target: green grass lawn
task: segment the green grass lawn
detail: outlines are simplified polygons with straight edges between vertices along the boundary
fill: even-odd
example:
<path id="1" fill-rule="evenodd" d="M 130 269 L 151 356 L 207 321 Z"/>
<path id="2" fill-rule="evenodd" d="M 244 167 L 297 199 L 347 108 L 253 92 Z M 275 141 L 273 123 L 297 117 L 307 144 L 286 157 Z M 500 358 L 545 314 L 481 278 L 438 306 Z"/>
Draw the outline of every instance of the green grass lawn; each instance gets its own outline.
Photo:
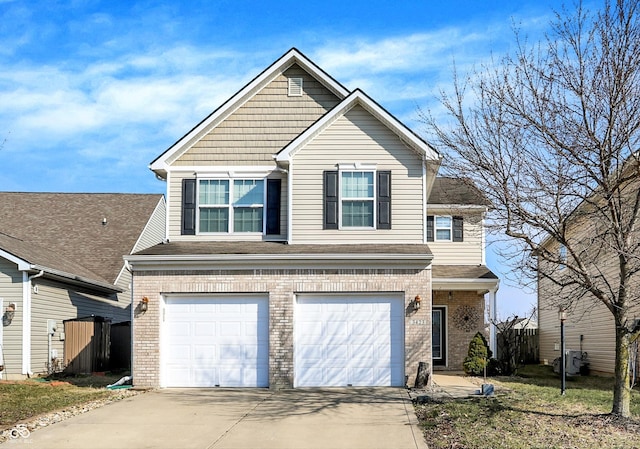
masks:
<path id="1" fill-rule="evenodd" d="M 540 448 L 596 448 L 600 449 L 619 448 L 640 448 L 640 392 L 634 390 L 631 407 L 633 416 L 632 420 L 619 420 L 608 415 L 612 404 L 612 379 L 593 376 L 571 378 L 567 382 L 566 396 L 560 396 L 560 379 L 552 371 L 551 367 L 533 366 L 525 368 L 518 377 L 501 377 L 488 379 L 497 386 L 497 394 L 490 398 L 475 398 L 416 406 L 416 412 L 425 431 L 425 435 L 430 448 L 494 449 L 499 448 L 519 449 Z"/>
<path id="2" fill-rule="evenodd" d="M 116 392 L 104 389 L 107 385 L 116 382 L 121 376 L 80 376 L 48 380 L 36 379 L 17 382 L 0 382 L 0 430 L 8 428 L 14 424 L 45 413 L 71 406 L 109 397 Z"/>

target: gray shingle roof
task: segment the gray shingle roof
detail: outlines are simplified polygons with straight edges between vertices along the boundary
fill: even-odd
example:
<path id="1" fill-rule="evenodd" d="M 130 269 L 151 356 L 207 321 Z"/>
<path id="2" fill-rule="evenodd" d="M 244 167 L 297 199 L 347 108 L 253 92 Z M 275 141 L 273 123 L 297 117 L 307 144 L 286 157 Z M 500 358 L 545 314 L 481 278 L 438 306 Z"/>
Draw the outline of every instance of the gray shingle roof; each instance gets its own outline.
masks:
<path id="1" fill-rule="evenodd" d="M 433 265 L 432 270 L 432 277 L 435 279 L 499 279 L 490 269 L 483 265 Z"/>
<path id="2" fill-rule="evenodd" d="M 294 244 L 290 245 L 274 242 L 170 242 L 151 247 L 136 253 L 136 255 L 173 255 L 177 256 L 186 255 L 218 255 L 247 254 L 272 255 L 317 254 L 395 254 L 418 255 L 432 255 L 429 247 L 424 244 L 341 244 Z"/>
<path id="3" fill-rule="evenodd" d="M 131 253 L 137 240 L 162 197 L 158 194 L 44 193 L 0 192 L 0 232 L 6 235 L 0 241 L 0 248 L 28 262 L 67 272 L 92 279 L 113 284 L 123 266 L 122 256 Z M 101 224 L 104 217 L 107 221 L 106 225 Z"/>
<path id="4" fill-rule="evenodd" d="M 446 177 L 437 177 L 432 188 L 428 201 L 429 204 L 466 205 L 470 205 L 491 206 L 491 204 L 484 194 L 479 190 L 467 179 Z"/>

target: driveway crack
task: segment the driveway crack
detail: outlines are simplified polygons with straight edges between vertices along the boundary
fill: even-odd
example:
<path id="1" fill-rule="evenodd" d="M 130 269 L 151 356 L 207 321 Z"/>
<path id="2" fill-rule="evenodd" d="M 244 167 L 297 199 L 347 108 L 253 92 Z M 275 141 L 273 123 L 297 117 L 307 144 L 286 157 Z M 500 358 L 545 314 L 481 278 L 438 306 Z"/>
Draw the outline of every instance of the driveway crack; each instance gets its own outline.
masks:
<path id="1" fill-rule="evenodd" d="M 216 447 L 233 429 L 250 415 L 261 405 L 273 396 L 276 392 L 272 392 L 267 396 L 265 396 L 262 400 L 258 402 L 249 410 L 244 414 L 234 423 L 221 435 L 210 445 L 205 449 L 212 449 Z"/>

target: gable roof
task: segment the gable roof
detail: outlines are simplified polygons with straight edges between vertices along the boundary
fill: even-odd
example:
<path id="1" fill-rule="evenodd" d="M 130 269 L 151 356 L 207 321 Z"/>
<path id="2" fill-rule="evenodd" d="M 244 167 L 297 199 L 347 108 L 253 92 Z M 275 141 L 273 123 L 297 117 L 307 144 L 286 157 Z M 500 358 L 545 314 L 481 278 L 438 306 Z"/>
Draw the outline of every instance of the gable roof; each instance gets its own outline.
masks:
<path id="1" fill-rule="evenodd" d="M 292 48 L 251 81 L 164 152 L 150 163 L 149 168 L 161 177 L 166 177 L 167 162 L 188 150 L 191 146 L 223 121 L 264 87 L 294 64 L 298 65 L 321 83 L 340 99 L 345 97 L 350 93 L 347 89 L 295 48 Z"/>
<path id="2" fill-rule="evenodd" d="M 429 196 L 428 204 L 432 205 L 452 205 L 479 206 L 490 207 L 491 204 L 484 194 L 467 179 L 447 177 L 436 177 Z"/>
<path id="3" fill-rule="evenodd" d="M 115 284 L 123 265 L 123 255 L 130 254 L 154 211 L 163 198 L 161 194 L 41 193 L 0 192 L 0 233 L 4 234 L 0 242 L 0 249 L 30 264 L 56 271 L 93 280 L 99 283 Z"/>
<path id="4" fill-rule="evenodd" d="M 61 256 L 56 252 L 45 248 L 2 233 L 0 233 L 0 257 L 3 257 L 17 264 L 20 270 L 43 270 L 49 274 L 73 283 L 90 284 L 104 290 L 112 292 L 121 290 L 114 287 L 112 283 L 108 281 L 101 276 L 91 271 L 79 264 L 73 261 Z"/>
<path id="5" fill-rule="evenodd" d="M 277 162 L 289 162 L 298 150 L 351 109 L 357 105 L 361 106 L 375 117 L 401 139 L 407 145 L 426 159 L 437 161 L 441 160 L 440 154 L 427 143 L 362 91 L 360 89 L 356 89 L 329 112 L 322 117 L 279 152 L 275 158 Z"/>

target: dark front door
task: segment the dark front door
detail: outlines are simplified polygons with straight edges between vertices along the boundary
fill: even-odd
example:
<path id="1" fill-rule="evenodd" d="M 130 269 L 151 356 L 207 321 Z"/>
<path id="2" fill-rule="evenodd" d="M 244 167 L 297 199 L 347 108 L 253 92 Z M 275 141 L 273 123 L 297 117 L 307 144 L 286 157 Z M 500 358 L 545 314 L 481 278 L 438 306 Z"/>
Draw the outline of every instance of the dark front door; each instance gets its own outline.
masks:
<path id="1" fill-rule="evenodd" d="M 432 357 L 434 365 L 446 365 L 446 307 L 433 307 L 432 312 Z"/>

